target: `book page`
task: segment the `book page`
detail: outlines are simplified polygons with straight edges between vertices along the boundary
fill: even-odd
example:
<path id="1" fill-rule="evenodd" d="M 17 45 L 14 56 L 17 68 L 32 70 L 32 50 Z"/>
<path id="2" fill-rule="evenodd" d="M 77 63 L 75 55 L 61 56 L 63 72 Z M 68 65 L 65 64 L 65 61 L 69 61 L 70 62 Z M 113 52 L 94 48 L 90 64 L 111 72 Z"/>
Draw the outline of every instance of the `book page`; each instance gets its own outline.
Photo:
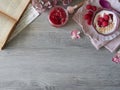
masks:
<path id="1" fill-rule="evenodd" d="M 0 0 L 0 11 L 4 13 L 17 20 L 19 20 L 19 19 L 25 8 L 30 1 L 31 0 Z"/>
<path id="2" fill-rule="evenodd" d="M 17 24 L 14 30 L 14 31 L 8 41 L 12 40 L 15 36 L 16 36 L 27 26 L 39 16 L 39 14 L 34 8 L 31 4 L 30 4 L 24 13 L 20 20 Z"/>
<path id="3" fill-rule="evenodd" d="M 3 14 L 0 13 L 0 48 L 1 48 L 7 39 L 9 34 L 9 33 L 15 24 L 17 22 L 8 17 Z"/>
<path id="4" fill-rule="evenodd" d="M 18 21 L 22 15 L 24 11 L 28 5 L 30 1 L 31 0 L 0 0 L 0 49 L 2 49 L 6 43 L 10 35 L 13 30 L 13 29 Z"/>

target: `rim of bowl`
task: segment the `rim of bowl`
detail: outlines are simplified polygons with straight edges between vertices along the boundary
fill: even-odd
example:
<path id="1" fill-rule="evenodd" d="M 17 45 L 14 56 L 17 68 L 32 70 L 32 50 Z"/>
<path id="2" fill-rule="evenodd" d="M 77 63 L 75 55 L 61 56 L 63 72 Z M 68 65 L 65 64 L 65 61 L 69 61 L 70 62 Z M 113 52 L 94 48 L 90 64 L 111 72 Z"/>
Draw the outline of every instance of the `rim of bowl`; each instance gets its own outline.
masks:
<path id="1" fill-rule="evenodd" d="M 68 21 L 69 15 L 66 9 L 62 6 L 57 5 L 53 7 L 52 7 L 50 11 L 49 10 L 48 19 L 51 25 L 57 27 L 61 27 L 65 25 Z M 55 23 L 51 22 L 50 18 L 51 12 L 56 8 L 61 8 L 65 11 L 66 15 L 66 18 L 64 23 L 59 25 L 57 24 L 53 24 Z"/>
<path id="2" fill-rule="evenodd" d="M 112 34 L 116 31 L 117 31 L 118 28 L 120 23 L 119 16 L 118 18 L 117 12 L 113 11 L 115 10 L 105 9 L 100 9 L 96 11 L 93 16 L 92 21 L 92 26 L 94 27 L 95 31 L 98 31 L 96 32 L 102 35 L 107 36 Z M 102 11 L 104 10 L 109 11 L 115 14 L 115 15 L 117 19 L 117 25 L 115 29 L 115 30 L 110 33 L 106 34 L 101 33 L 95 28 L 94 23 L 94 19 L 97 13 L 101 12 Z"/>

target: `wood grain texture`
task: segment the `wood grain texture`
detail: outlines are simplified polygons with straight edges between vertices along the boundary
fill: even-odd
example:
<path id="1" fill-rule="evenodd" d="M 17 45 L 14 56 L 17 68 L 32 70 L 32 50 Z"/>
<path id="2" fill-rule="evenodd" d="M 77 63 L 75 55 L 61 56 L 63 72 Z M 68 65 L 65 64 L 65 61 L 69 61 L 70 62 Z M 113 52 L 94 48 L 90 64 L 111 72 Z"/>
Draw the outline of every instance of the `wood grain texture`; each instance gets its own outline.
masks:
<path id="1" fill-rule="evenodd" d="M 70 34 L 71 30 L 76 29 L 76 28 L 80 30 L 81 30 L 79 26 L 74 22 L 73 22 L 71 18 L 70 20 L 66 26 L 61 28 L 55 28 L 50 25 L 46 17 L 47 17 L 47 13 L 44 13 L 34 22 L 30 25 L 21 33 L 6 46 L 6 49 L 0 52 L 0 90 L 120 90 L 120 65 L 112 62 L 111 59 L 113 55 L 108 51 L 106 49 L 102 49 L 98 51 L 94 48 L 88 38 L 84 36 L 79 40 L 73 40 L 70 38 Z"/>

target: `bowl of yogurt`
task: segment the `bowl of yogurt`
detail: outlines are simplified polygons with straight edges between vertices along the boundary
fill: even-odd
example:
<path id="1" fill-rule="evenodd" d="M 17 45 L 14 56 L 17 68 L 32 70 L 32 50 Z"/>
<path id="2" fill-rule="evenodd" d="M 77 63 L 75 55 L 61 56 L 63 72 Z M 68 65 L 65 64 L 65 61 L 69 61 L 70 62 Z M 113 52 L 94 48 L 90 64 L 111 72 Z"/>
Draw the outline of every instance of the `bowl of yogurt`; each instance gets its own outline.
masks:
<path id="1" fill-rule="evenodd" d="M 96 31 L 100 34 L 105 35 L 109 35 L 113 33 L 118 29 L 119 25 L 119 18 L 116 12 L 115 12 L 111 10 L 103 9 L 101 9 L 97 11 L 96 12 L 94 15 L 92 22 L 92 24 Z"/>

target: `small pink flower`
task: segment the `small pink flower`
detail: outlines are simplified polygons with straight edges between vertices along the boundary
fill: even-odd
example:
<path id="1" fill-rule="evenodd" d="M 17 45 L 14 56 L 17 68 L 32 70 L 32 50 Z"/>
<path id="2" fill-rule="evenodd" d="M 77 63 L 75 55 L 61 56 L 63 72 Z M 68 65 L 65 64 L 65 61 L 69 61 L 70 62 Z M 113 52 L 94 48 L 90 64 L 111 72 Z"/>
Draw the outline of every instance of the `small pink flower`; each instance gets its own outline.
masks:
<path id="1" fill-rule="evenodd" d="M 120 63 L 120 51 L 118 51 L 112 59 L 112 61 L 116 63 Z"/>
<path id="2" fill-rule="evenodd" d="M 32 0 L 32 4 L 37 11 L 41 14 L 43 12 L 47 10 L 45 9 L 49 9 L 55 6 L 56 5 L 60 5 L 58 4 L 62 2 L 63 5 L 67 5 L 73 1 L 74 0 Z"/>
<path id="3" fill-rule="evenodd" d="M 71 33 L 71 38 L 73 39 L 77 39 L 81 38 L 80 33 L 82 33 L 78 30 L 73 30 Z"/>
<path id="4" fill-rule="evenodd" d="M 41 14 L 43 12 L 47 9 L 51 8 L 55 5 L 56 5 L 58 1 L 56 0 L 32 0 L 32 4 L 37 11 Z"/>

